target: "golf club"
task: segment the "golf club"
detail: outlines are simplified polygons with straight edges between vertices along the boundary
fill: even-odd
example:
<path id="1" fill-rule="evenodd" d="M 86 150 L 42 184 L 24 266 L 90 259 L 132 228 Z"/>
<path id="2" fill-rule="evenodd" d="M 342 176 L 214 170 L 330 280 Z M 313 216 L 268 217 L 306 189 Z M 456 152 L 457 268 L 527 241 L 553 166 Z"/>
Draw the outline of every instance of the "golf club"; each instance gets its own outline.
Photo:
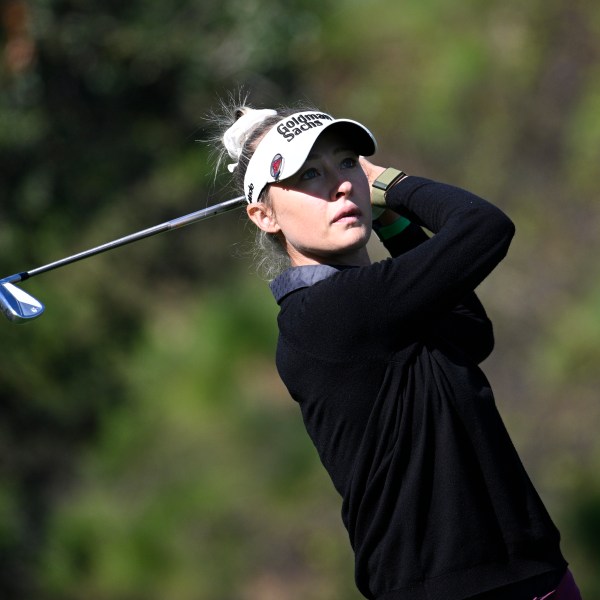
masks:
<path id="1" fill-rule="evenodd" d="M 38 317 L 43 313 L 45 308 L 42 303 L 13 284 L 29 279 L 32 277 L 110 250 L 165 232 L 180 228 L 240 207 L 246 203 L 244 195 L 234 198 L 131 234 L 45 265 L 0 279 L 0 309 L 11 322 L 18 323 L 23 323 Z"/>

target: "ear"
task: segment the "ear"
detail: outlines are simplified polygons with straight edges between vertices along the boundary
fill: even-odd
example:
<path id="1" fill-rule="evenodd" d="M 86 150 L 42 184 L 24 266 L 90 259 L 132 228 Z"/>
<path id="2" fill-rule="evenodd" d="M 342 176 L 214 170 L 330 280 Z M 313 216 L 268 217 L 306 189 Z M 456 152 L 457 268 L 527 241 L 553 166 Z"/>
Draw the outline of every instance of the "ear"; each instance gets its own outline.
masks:
<path id="1" fill-rule="evenodd" d="M 262 202 L 257 202 L 255 203 L 251 203 L 247 205 L 246 209 L 248 216 L 255 224 L 258 227 L 262 230 L 268 233 L 278 233 L 281 231 L 273 211 Z"/>

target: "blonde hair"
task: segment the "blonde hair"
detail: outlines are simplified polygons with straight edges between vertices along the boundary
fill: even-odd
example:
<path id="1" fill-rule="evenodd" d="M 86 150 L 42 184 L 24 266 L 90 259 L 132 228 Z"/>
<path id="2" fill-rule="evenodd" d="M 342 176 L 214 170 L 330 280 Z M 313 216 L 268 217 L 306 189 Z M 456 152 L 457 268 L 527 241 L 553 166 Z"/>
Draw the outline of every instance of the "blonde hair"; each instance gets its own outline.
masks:
<path id="1" fill-rule="evenodd" d="M 230 95 L 227 99 L 221 101 L 219 111 L 208 116 L 215 128 L 215 134 L 209 139 L 217 153 L 216 172 L 220 170 L 223 164 L 230 158 L 238 161 L 230 166 L 233 182 L 237 192 L 244 195 L 244 178 L 250 159 L 263 136 L 280 120 L 302 110 L 316 110 L 312 107 L 281 107 L 272 111 L 261 110 L 256 119 L 249 118 L 249 129 L 236 130 L 236 148 L 232 148 L 228 133 L 242 117 L 259 111 L 249 104 L 247 95 L 236 97 Z M 266 233 L 257 227 L 254 244 L 251 253 L 258 273 L 268 280 L 272 280 L 290 266 L 290 259 L 285 248 L 284 242 L 279 234 Z M 268 185 L 258 198 L 271 212 L 273 208 L 269 195 Z"/>

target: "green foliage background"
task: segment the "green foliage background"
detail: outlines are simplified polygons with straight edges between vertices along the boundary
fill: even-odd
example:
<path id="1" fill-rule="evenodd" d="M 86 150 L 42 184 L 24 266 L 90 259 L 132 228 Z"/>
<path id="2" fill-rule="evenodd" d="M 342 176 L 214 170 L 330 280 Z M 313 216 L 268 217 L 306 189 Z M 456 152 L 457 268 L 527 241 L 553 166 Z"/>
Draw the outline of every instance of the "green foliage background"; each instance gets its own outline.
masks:
<path id="1" fill-rule="evenodd" d="M 244 86 L 256 106 L 272 106 L 306 100 L 331 112 L 365 121 L 380 139 L 379 162 L 471 189 L 503 207 L 517 224 L 517 236 L 507 259 L 479 291 L 496 326 L 497 349 L 485 366 L 500 407 L 528 469 L 563 534 L 565 551 L 586 598 L 600 596 L 600 409 L 598 399 L 600 343 L 599 221 L 597 174 L 600 153 L 600 6 L 581 0 L 465 0 L 457 4 L 431 0 L 318 1 L 214 0 L 1 0 L 0 7 L 0 269 L 7 276 L 230 197 L 226 178 L 214 176 L 208 146 L 195 142 L 211 135 L 205 117 L 222 98 Z M 326 600 L 360 598 L 353 585 L 352 558 L 339 515 L 339 502 L 303 429 L 299 413 L 279 381 L 273 364 L 276 306 L 243 251 L 253 237 L 240 212 L 85 261 L 24 284 L 48 306 L 46 316 L 22 328 L 0 322 L 0 598 L 63 600 Z"/>

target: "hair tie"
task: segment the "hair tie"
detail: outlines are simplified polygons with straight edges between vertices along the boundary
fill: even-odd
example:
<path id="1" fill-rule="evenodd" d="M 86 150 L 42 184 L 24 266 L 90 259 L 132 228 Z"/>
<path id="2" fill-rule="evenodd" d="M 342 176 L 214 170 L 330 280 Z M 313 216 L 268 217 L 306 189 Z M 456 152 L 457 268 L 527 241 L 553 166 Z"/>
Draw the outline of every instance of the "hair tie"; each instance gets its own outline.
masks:
<path id="1" fill-rule="evenodd" d="M 223 142 L 230 157 L 237 162 L 227 165 L 229 172 L 233 173 L 237 167 L 241 156 L 244 145 L 250 133 L 256 126 L 269 117 L 277 115 L 277 111 L 270 109 L 259 109 L 245 108 L 241 110 L 245 113 L 230 127 L 226 131 L 223 136 Z"/>

